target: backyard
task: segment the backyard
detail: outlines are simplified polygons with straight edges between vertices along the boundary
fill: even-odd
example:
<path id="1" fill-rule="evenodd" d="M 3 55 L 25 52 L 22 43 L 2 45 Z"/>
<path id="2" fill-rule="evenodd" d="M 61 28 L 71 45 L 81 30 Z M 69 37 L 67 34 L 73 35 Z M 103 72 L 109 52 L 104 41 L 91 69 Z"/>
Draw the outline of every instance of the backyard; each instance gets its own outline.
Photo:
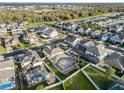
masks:
<path id="1" fill-rule="evenodd" d="M 108 80 L 108 76 L 104 73 L 91 66 L 88 66 L 88 67 L 84 69 L 84 70 L 94 82 L 98 85 L 100 89 L 104 90 L 107 89 L 107 85 L 108 86 L 113 82 L 113 78 L 109 79 Z"/>
<path id="2" fill-rule="evenodd" d="M 76 75 L 69 79 L 64 83 L 65 89 L 70 90 L 95 90 L 95 88 L 91 83 L 82 72 L 77 73 Z"/>

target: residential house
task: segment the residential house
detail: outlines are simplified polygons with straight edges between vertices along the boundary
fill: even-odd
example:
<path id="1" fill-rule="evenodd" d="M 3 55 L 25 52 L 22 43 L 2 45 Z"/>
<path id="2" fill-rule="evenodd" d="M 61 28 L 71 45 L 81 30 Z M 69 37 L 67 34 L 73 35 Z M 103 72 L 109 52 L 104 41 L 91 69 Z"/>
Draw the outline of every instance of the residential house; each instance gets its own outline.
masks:
<path id="1" fill-rule="evenodd" d="M 78 29 L 78 32 L 82 34 L 87 34 L 88 36 L 91 32 L 91 28 L 87 27 L 82 27 Z"/>
<path id="2" fill-rule="evenodd" d="M 30 33 L 32 34 L 23 35 L 23 41 L 25 42 L 29 42 L 31 44 L 37 44 L 38 42 L 39 41 L 37 36 L 35 35 L 37 34 Z"/>
<path id="3" fill-rule="evenodd" d="M 85 54 L 90 60 L 90 56 L 91 57 L 95 59 L 99 59 L 96 61 L 101 62 L 103 62 L 103 59 L 108 56 L 111 51 L 105 48 L 106 47 L 102 44 L 98 44 L 100 45 L 96 45 L 92 47 L 87 48 Z M 91 61 L 93 61 L 92 59 Z"/>
<path id="4" fill-rule="evenodd" d="M 1 28 L 0 29 L 0 37 L 4 37 L 5 36 L 7 32 L 5 27 Z"/>
<path id="5" fill-rule="evenodd" d="M 5 28 L 6 24 L 7 23 L 0 23 L 0 28 Z"/>
<path id="6" fill-rule="evenodd" d="M 84 39 L 79 42 L 86 48 L 89 48 L 95 46 L 95 43 L 92 41 L 88 39 Z"/>
<path id="7" fill-rule="evenodd" d="M 43 32 L 49 29 L 47 26 L 43 25 L 39 26 L 35 29 L 35 30 L 40 33 L 41 32 Z"/>
<path id="8" fill-rule="evenodd" d="M 58 36 L 58 32 L 54 29 L 52 28 L 50 28 L 44 31 L 40 32 L 40 36 L 46 39 L 47 38 L 54 39 Z"/>
<path id="9" fill-rule="evenodd" d="M 110 38 L 110 42 L 111 40 L 115 45 L 116 43 L 123 44 L 124 44 L 124 31 L 123 33 L 122 31 L 114 35 Z"/>
<path id="10" fill-rule="evenodd" d="M 16 47 L 17 47 L 19 43 L 18 37 L 14 36 L 15 37 L 12 37 L 11 36 L 4 39 L 4 45 L 7 49 L 8 51 L 12 51 L 13 49 L 11 48 Z"/>
<path id="11" fill-rule="evenodd" d="M 80 40 L 79 36 L 73 35 L 68 35 L 64 40 L 64 42 L 70 45 L 70 46 L 74 46 L 79 43 L 81 39 Z"/>
<path id="12" fill-rule="evenodd" d="M 37 51 L 35 51 L 30 50 L 26 52 L 26 55 L 21 58 L 19 62 L 21 65 L 22 69 L 21 73 L 21 77 L 24 78 L 24 79 L 26 82 L 29 88 L 30 87 L 31 87 L 39 83 L 46 81 L 46 77 L 50 74 L 49 73 L 45 67 L 41 59 L 37 53 L 35 52 Z"/>
<path id="13" fill-rule="evenodd" d="M 121 55 L 115 52 L 114 52 L 110 54 L 104 59 L 104 63 L 108 65 L 109 66 L 113 67 L 121 71 L 124 71 L 124 55 Z"/>
<path id="14" fill-rule="evenodd" d="M 0 90 L 5 90 L 16 89 L 15 75 L 14 64 L 14 60 L 12 59 L 8 59 L 10 60 L 4 60 L 0 61 Z"/>
<path id="15" fill-rule="evenodd" d="M 75 59 L 74 59 L 66 54 L 65 54 L 64 50 L 63 50 L 60 48 L 56 48 L 52 49 L 49 47 L 45 47 L 43 50 L 43 51 L 46 56 L 51 62 L 54 67 L 58 69 L 58 71 L 59 71 L 64 74 L 67 74 L 68 73 L 77 67 L 77 63 L 76 63 Z"/>
<path id="16" fill-rule="evenodd" d="M 101 36 L 101 40 L 104 42 L 109 41 L 110 37 L 111 39 L 112 34 L 110 33 L 103 33 Z"/>

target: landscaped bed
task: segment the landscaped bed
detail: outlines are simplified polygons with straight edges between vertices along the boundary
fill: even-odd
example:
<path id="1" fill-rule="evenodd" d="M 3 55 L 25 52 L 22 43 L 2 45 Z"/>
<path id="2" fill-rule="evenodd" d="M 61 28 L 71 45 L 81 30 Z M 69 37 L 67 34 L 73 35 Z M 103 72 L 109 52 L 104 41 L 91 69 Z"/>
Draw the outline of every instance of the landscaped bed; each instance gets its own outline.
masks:
<path id="1" fill-rule="evenodd" d="M 113 83 L 113 78 L 109 79 L 107 75 L 106 74 L 91 66 L 88 66 L 88 67 L 83 70 L 90 76 L 90 77 L 98 86 L 99 88 L 105 90 L 103 89 L 107 89 L 108 86 L 112 83 Z"/>
<path id="2" fill-rule="evenodd" d="M 91 83 L 82 72 L 77 73 L 76 75 L 69 79 L 64 83 L 65 89 L 70 90 L 95 90 L 95 88 Z"/>

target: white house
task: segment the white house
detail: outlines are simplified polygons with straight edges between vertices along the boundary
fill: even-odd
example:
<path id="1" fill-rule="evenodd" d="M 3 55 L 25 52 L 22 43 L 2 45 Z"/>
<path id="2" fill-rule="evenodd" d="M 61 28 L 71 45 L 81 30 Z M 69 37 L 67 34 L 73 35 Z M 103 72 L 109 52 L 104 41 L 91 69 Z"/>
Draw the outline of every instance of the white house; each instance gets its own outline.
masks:
<path id="1" fill-rule="evenodd" d="M 117 34 L 112 36 L 110 39 L 110 41 L 112 41 L 114 43 L 124 44 L 124 32 L 121 32 Z"/>

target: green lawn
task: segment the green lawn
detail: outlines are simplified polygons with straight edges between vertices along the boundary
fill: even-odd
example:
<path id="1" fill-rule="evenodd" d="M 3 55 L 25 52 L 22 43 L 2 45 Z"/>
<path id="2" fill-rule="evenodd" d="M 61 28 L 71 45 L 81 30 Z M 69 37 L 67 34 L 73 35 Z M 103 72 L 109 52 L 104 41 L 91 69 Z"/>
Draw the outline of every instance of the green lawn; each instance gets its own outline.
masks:
<path id="1" fill-rule="evenodd" d="M 106 87 L 111 84 L 113 81 L 113 79 L 108 79 L 108 76 L 104 73 L 100 71 L 93 67 L 90 66 L 84 69 L 84 70 L 91 78 L 99 87 L 99 88 L 104 90 L 108 88 Z"/>
<path id="2" fill-rule="evenodd" d="M 122 77 L 122 80 L 124 80 L 124 74 Z"/>
<path id="3" fill-rule="evenodd" d="M 64 34 L 59 33 L 58 38 L 61 39 L 65 38 L 67 36 Z"/>
<path id="4" fill-rule="evenodd" d="M 34 46 L 36 45 L 30 44 L 26 44 L 22 42 L 19 42 L 19 48 L 22 49 L 27 49 Z"/>
<path id="5" fill-rule="evenodd" d="M 82 72 L 80 72 L 74 76 L 70 79 L 64 83 L 65 89 L 70 90 L 95 90 L 95 88 L 91 83 Z"/>
<path id="6" fill-rule="evenodd" d="M 63 86 L 61 85 L 57 85 L 59 86 L 56 86 L 52 88 L 48 89 L 49 90 L 63 90 Z"/>
<path id="7" fill-rule="evenodd" d="M 0 53 L 2 53 L 6 52 L 6 48 L 0 45 Z"/>

